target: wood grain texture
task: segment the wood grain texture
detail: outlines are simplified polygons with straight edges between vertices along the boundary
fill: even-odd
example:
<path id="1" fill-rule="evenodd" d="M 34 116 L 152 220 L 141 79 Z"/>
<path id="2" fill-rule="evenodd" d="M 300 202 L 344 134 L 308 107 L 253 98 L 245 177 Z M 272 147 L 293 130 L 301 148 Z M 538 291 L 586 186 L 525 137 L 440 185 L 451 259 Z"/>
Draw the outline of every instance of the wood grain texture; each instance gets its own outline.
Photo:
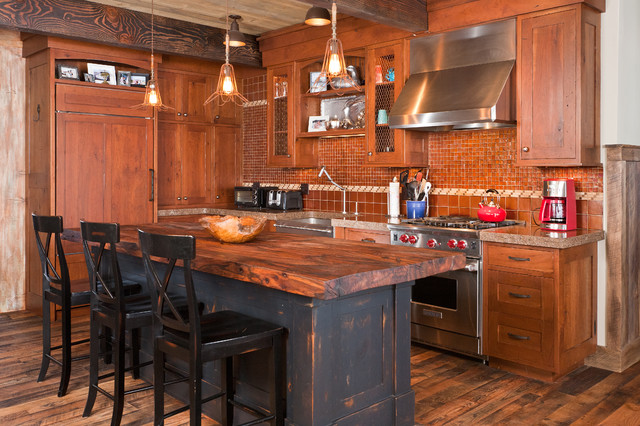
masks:
<path id="1" fill-rule="evenodd" d="M 21 54 L 22 44 L 16 32 L 0 30 L 0 69 L 2 69 L 3 81 L 0 87 L 0 156 L 0 221 L 0 239 L 3 243 L 0 247 L 0 312 L 4 312 L 24 309 L 25 249 L 24 237 L 26 225 L 22 219 L 25 215 L 25 151 L 24 147 L 26 119 L 22 113 L 25 109 L 25 62 Z"/>
<path id="2" fill-rule="evenodd" d="M 150 50 L 151 44 L 151 16 L 148 14 L 81 0 L 24 0 L 17 2 L 13 0 L 0 0 L 0 26 L 34 33 L 54 35 L 122 47 Z M 182 55 L 224 62 L 224 30 L 172 19 L 156 16 L 154 28 L 154 44 L 156 52 Z M 230 56 L 230 62 L 254 66 L 261 66 L 261 58 L 255 36 L 246 35 L 246 47 L 232 49 Z"/>
<path id="3" fill-rule="evenodd" d="M 171 234 L 189 234 L 197 237 L 197 250 L 193 268 L 199 271 L 258 284 L 267 287 L 305 296 L 321 299 L 331 299 L 365 290 L 404 282 L 464 267 L 465 261 L 464 255 L 421 249 L 353 242 L 343 240 L 285 234 L 262 233 L 253 241 L 237 245 L 218 242 L 198 224 L 188 223 L 164 223 L 160 224 L 140 225 L 140 229 L 152 232 Z M 137 226 L 122 226 L 120 251 L 139 256 Z M 65 239 L 79 241 L 80 236 L 78 230 L 65 230 Z"/>

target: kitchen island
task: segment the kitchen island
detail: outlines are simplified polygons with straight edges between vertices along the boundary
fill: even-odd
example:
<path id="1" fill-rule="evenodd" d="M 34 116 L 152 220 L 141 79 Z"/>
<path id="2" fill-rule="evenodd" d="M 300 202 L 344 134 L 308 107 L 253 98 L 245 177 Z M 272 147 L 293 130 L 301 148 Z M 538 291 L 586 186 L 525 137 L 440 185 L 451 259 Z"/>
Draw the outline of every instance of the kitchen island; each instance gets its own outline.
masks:
<path id="1" fill-rule="evenodd" d="M 410 385 L 410 292 L 414 279 L 465 267 L 464 255 L 406 247 L 379 245 L 325 238 L 263 232 L 255 240 L 242 244 L 219 243 L 196 223 L 163 223 L 121 227 L 120 262 L 124 272 L 143 274 L 138 245 L 137 228 L 152 232 L 171 234 L 190 234 L 197 237 L 196 258 L 192 264 L 198 296 L 208 310 L 232 309 L 287 327 L 287 425 L 314 425 L 345 424 L 414 425 L 414 395 Z M 243 356 L 236 372 L 238 394 L 255 403 L 268 405 L 271 379 L 264 367 L 268 353 L 260 352 Z M 219 387 L 218 364 L 204 372 L 209 388 L 203 388 L 205 393 Z M 65 239 L 79 241 L 79 231 L 66 230 Z M 218 419 L 219 408 L 213 402 L 207 413 Z M 151 348 L 150 336 L 145 334 L 142 347 Z"/>

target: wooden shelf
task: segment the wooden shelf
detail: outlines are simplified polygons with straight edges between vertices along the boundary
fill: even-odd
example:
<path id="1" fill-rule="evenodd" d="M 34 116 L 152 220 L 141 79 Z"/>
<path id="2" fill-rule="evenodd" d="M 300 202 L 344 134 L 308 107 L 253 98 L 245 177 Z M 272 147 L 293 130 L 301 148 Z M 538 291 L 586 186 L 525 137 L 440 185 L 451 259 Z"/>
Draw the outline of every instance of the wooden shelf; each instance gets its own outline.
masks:
<path id="1" fill-rule="evenodd" d="M 347 95 L 360 94 L 364 94 L 365 85 L 361 85 L 359 90 L 352 88 L 347 88 L 335 90 L 332 89 L 320 92 L 308 93 L 304 93 L 302 96 L 306 98 L 317 98 L 338 97 Z"/>
<path id="2" fill-rule="evenodd" d="M 55 81 L 56 84 L 62 83 L 63 84 L 68 84 L 89 87 L 108 88 L 112 89 L 127 90 L 131 90 L 144 92 L 147 89 L 144 87 L 117 85 L 106 84 L 82 81 L 80 80 L 60 78 L 56 78 Z"/>
<path id="3" fill-rule="evenodd" d="M 325 131 L 309 132 L 302 132 L 297 135 L 300 138 L 313 138 L 336 137 L 365 136 L 365 128 L 356 128 L 354 129 L 337 129 Z"/>

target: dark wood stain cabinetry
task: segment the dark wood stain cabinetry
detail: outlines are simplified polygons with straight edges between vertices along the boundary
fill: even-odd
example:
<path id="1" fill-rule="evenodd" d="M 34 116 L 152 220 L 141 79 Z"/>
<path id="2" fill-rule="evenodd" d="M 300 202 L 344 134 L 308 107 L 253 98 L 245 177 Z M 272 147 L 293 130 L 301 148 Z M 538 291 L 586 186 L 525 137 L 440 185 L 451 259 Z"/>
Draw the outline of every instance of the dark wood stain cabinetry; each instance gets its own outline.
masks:
<path id="1" fill-rule="evenodd" d="M 518 164 L 526 166 L 591 166 L 600 164 L 599 120 L 600 110 L 600 14 L 589 6 L 577 5 L 518 16 L 518 89 L 519 99 L 517 111 L 518 131 Z"/>
<path id="2" fill-rule="evenodd" d="M 554 249 L 493 243 L 484 243 L 484 353 L 489 356 L 490 365 L 542 380 L 555 380 L 583 364 L 585 357 L 595 351 L 596 343 L 595 325 L 597 256 L 595 243 L 564 249 Z"/>

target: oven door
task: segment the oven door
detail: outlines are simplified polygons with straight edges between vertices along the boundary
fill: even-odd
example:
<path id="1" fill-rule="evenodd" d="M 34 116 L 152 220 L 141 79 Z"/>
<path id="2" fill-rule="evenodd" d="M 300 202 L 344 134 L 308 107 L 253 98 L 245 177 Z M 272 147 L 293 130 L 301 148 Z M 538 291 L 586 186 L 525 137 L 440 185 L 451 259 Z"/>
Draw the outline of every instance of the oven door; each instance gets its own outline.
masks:
<path id="1" fill-rule="evenodd" d="M 411 322 L 420 325 L 474 337 L 480 337 L 480 310 L 482 294 L 480 285 L 481 281 L 480 261 L 476 259 L 467 259 L 467 264 L 464 269 L 451 271 L 417 280 L 412 288 Z"/>

